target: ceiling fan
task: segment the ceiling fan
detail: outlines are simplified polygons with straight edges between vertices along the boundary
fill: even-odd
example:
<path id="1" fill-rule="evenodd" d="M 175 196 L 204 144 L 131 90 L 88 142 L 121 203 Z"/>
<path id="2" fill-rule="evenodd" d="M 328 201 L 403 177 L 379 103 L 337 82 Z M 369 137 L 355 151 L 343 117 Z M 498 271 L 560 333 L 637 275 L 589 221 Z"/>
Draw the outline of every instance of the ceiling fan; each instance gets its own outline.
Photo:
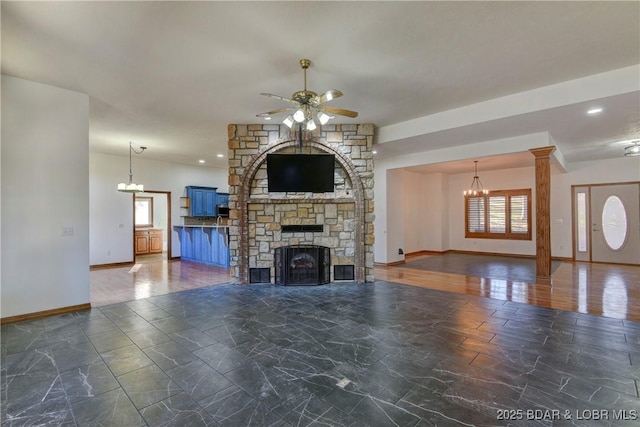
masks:
<path id="1" fill-rule="evenodd" d="M 315 92 L 307 90 L 307 84 L 306 71 L 312 62 L 308 59 L 301 59 L 299 62 L 304 72 L 304 90 L 295 92 L 290 98 L 280 96 L 268 93 L 261 93 L 261 95 L 279 99 L 286 102 L 294 104 L 294 106 L 286 107 L 263 113 L 257 115 L 257 117 L 269 118 L 273 115 L 289 111 L 293 111 L 282 122 L 290 128 L 297 122 L 301 127 L 304 124 L 306 130 L 312 131 L 317 128 L 316 119 L 323 125 L 333 118 L 333 115 L 339 115 L 354 118 L 358 116 L 357 112 L 345 109 L 337 108 L 324 105 L 325 103 L 342 96 L 344 94 L 338 90 L 334 89 L 329 90 L 319 95 Z"/>

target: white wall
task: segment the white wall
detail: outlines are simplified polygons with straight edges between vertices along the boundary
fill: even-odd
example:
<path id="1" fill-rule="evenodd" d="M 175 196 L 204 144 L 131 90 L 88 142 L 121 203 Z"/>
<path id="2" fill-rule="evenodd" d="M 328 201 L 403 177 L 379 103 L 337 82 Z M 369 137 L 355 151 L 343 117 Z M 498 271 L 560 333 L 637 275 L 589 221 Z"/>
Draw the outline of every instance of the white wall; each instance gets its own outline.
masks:
<path id="1" fill-rule="evenodd" d="M 89 172 L 88 163 L 89 99 L 87 95 L 8 76 L 2 75 L 2 126 L 1 185 L 2 191 L 1 316 L 6 317 L 89 303 Z"/>
<path id="2" fill-rule="evenodd" d="M 128 180 L 128 157 L 115 156 L 99 153 L 90 153 L 89 159 L 90 173 L 90 265 L 98 265 L 133 261 L 133 195 L 116 191 L 117 183 Z M 144 185 L 146 191 L 171 191 L 171 213 L 172 257 L 180 256 L 180 241 L 172 226 L 182 224 L 179 205 L 181 196 L 185 196 L 185 187 L 189 185 L 216 187 L 222 192 L 228 192 L 228 169 L 186 165 L 145 159 L 144 154 L 134 155 L 132 167 L 134 175 L 134 182 Z M 126 148 L 128 141 L 124 141 L 122 145 Z"/>
<path id="3" fill-rule="evenodd" d="M 404 190 L 403 194 L 404 236 L 404 254 L 425 250 L 434 251 L 442 251 L 449 248 L 442 246 L 448 234 L 448 224 L 444 223 L 446 216 L 441 213 L 447 211 L 448 194 L 443 191 L 443 183 L 447 181 L 446 176 L 440 173 L 427 175 L 404 170 L 402 173 Z"/>
<path id="4" fill-rule="evenodd" d="M 376 245 L 378 241 L 386 245 L 386 262 L 389 263 L 405 259 L 403 255 L 398 254 L 398 249 L 404 249 L 405 242 L 404 241 L 405 219 L 403 201 L 404 203 L 404 192 L 402 170 L 389 170 L 382 172 L 386 174 L 386 194 L 383 196 L 386 203 L 386 222 L 380 230 L 383 234 L 383 239 L 376 238 Z M 374 223 L 376 233 L 378 233 L 378 229 Z M 376 220 L 379 218 L 376 213 Z"/>

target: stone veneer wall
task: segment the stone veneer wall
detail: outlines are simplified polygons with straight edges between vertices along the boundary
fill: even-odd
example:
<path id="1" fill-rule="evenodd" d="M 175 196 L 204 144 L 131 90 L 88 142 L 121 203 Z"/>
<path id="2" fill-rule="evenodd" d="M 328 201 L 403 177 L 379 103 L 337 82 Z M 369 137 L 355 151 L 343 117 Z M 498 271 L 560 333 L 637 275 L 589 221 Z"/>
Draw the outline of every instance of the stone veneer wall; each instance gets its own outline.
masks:
<path id="1" fill-rule="evenodd" d="M 359 283 L 374 281 L 373 245 L 374 241 L 373 168 L 373 155 L 372 151 L 374 128 L 373 124 L 325 125 L 312 133 L 304 132 L 303 153 L 330 153 L 336 156 L 335 191 L 328 193 L 269 193 L 267 189 L 266 158 L 269 153 L 299 152 L 296 135 L 283 125 L 274 124 L 236 125 L 232 124 L 228 126 L 229 140 L 230 247 L 232 281 L 236 283 L 249 284 L 249 268 L 270 268 L 272 281 L 274 276 L 273 252 L 276 247 L 299 244 L 311 244 L 331 247 L 331 265 L 345 264 L 354 265 L 355 281 Z M 301 224 L 323 224 L 323 233 L 282 233 L 281 226 Z"/>

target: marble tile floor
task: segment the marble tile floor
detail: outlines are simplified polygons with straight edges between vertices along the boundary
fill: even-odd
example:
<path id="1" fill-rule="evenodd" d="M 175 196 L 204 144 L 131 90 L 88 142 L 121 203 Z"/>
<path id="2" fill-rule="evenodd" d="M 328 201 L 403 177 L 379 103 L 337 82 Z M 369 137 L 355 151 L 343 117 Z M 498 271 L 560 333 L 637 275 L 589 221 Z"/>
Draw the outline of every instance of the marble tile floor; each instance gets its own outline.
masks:
<path id="1" fill-rule="evenodd" d="M 482 425 L 546 426 L 583 425 L 638 426 L 640 413 L 640 323 L 380 281 L 367 285 L 337 284 L 315 287 L 299 287 L 219 285 L 98 307 L 87 311 L 2 326 L 2 425 L 109 426 L 459 426 Z"/>

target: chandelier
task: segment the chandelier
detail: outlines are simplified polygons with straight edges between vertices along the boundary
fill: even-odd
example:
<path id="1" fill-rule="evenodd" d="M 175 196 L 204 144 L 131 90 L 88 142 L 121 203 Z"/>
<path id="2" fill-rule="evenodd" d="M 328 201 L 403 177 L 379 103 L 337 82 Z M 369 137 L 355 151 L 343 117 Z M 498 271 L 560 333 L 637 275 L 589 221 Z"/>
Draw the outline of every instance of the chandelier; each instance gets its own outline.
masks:
<path id="1" fill-rule="evenodd" d="M 465 197 L 469 197 L 481 195 L 487 195 L 489 192 L 489 190 L 483 188 L 483 186 L 478 175 L 478 161 L 474 161 L 475 165 L 475 174 L 473 178 L 472 182 L 468 190 L 465 190 L 463 193 Z"/>
<path id="2" fill-rule="evenodd" d="M 117 190 L 121 192 L 132 193 L 144 192 L 143 184 L 136 184 L 133 182 L 132 161 L 132 153 L 140 154 L 145 151 L 147 147 L 141 146 L 138 151 L 133 147 L 131 141 L 129 144 L 129 179 L 127 184 L 123 182 L 118 184 Z"/>

